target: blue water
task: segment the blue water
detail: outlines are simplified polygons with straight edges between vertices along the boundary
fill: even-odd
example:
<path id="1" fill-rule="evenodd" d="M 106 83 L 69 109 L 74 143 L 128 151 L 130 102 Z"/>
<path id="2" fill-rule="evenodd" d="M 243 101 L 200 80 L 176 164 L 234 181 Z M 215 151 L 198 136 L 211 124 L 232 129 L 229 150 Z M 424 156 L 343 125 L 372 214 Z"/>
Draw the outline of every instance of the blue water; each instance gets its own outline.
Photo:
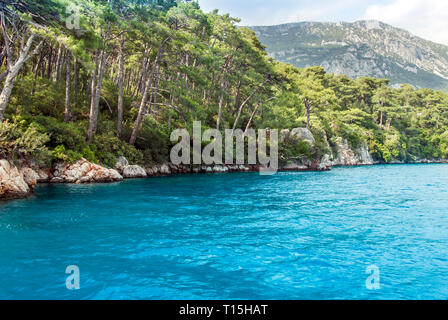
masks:
<path id="1" fill-rule="evenodd" d="M 99 185 L 60 185 L 40 186 L 32 198 L 0 204 L 0 299 L 448 299 L 448 165 L 397 165 L 347 168 L 336 168 L 330 172 L 282 173 L 272 177 L 249 173 L 179 176 L 127 181 L 122 183 Z M 80 269 L 80 290 L 68 290 L 65 286 L 67 265 L 77 265 Z M 380 290 L 366 289 L 366 267 L 376 265 L 380 271 Z"/>

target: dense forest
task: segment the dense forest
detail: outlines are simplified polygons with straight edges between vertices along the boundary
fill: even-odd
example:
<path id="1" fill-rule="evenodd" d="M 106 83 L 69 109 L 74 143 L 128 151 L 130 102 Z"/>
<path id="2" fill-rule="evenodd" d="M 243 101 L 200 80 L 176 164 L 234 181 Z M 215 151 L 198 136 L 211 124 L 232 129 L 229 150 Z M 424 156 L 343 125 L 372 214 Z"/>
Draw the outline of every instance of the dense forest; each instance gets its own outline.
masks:
<path id="1" fill-rule="evenodd" d="M 354 80 L 342 75 L 327 74 L 320 66 L 301 69 L 271 59 L 251 29 L 237 26 L 238 19 L 217 12 L 203 13 L 197 2 L 166 0 L 116 0 L 102 1 L 80 0 L 4 0 L 0 2 L 1 20 L 0 63 L 0 156 L 5 157 L 32 157 L 47 167 L 56 161 L 73 162 L 82 158 L 108 166 L 114 166 L 117 156 L 124 156 L 135 164 L 162 163 L 168 161 L 171 145 L 170 132 L 178 127 L 192 130 L 193 121 L 201 120 L 204 128 L 233 129 L 265 128 L 282 129 L 309 127 L 316 139 L 316 146 L 303 145 L 282 151 L 294 156 L 305 155 L 312 158 L 327 153 L 340 136 L 354 148 L 366 143 L 375 160 L 385 162 L 394 160 L 411 161 L 419 159 L 446 159 L 448 155 L 448 95 L 443 92 L 403 85 L 397 89 L 389 88 L 387 79 L 362 78 Z"/>

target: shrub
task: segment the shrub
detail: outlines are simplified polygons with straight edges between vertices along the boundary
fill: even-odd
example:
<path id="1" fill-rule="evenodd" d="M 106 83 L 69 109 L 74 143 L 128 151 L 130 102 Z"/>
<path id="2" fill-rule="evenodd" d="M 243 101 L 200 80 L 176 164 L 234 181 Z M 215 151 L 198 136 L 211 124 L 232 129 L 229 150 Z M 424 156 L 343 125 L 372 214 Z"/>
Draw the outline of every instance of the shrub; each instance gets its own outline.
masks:
<path id="1" fill-rule="evenodd" d="M 298 141 L 296 138 L 288 136 L 280 145 L 279 152 L 282 160 L 288 160 L 297 159 L 304 160 L 312 158 L 312 153 L 310 144 L 308 142 L 301 140 Z"/>
<path id="2" fill-rule="evenodd" d="M 43 161 L 48 155 L 48 151 L 45 145 L 49 140 L 49 137 L 45 134 L 39 132 L 37 126 L 34 124 L 26 125 L 25 121 L 16 119 L 12 122 L 7 121 L 0 123 L 0 152 L 4 157 L 15 156 L 20 156 L 24 157 L 28 156 L 32 156 L 39 158 L 43 157 Z"/>
<path id="3" fill-rule="evenodd" d="M 131 163 L 144 164 L 143 153 L 139 150 L 125 142 L 121 140 L 117 137 L 110 134 L 96 135 L 93 142 L 91 146 L 92 150 L 95 154 L 97 159 L 107 166 L 112 167 L 116 164 L 117 157 L 122 156 L 126 157 Z"/>
<path id="4" fill-rule="evenodd" d="M 344 125 L 340 127 L 340 136 L 348 141 L 349 145 L 354 149 L 358 148 L 362 145 L 363 141 L 363 140 L 359 132 L 350 128 Z"/>
<path id="5" fill-rule="evenodd" d="M 445 131 L 440 137 L 440 150 L 442 158 L 447 158 L 448 156 L 448 131 Z"/>
<path id="6" fill-rule="evenodd" d="M 20 74 L 20 80 L 16 81 L 10 103 L 7 110 L 8 114 L 36 115 L 45 115 L 55 117 L 62 117 L 64 109 L 64 96 L 65 92 L 63 84 L 39 77 L 35 78 L 33 73 L 24 76 Z"/>
<path id="7" fill-rule="evenodd" d="M 68 150 L 72 150 L 77 152 L 81 152 L 83 148 L 87 146 L 85 139 L 85 135 L 81 131 L 74 123 L 67 123 L 59 121 L 54 118 L 42 116 L 37 116 L 34 121 L 41 127 L 40 131 L 47 134 L 50 138 L 48 145 L 48 147 L 53 148 L 62 145 Z"/>
<path id="8" fill-rule="evenodd" d="M 58 146 L 53 150 L 51 152 L 53 159 L 58 160 L 60 160 L 67 163 L 74 163 L 79 160 L 82 159 L 83 156 L 80 154 L 71 150 L 66 150 L 64 146 L 60 145 L 61 146 Z"/>
<path id="9" fill-rule="evenodd" d="M 94 163 L 98 162 L 98 161 L 94 152 L 87 146 L 82 149 L 82 156 L 87 160 L 90 162 Z"/>
<path id="10" fill-rule="evenodd" d="M 138 149 L 143 151 L 144 157 L 144 162 L 149 163 L 163 163 L 167 161 L 169 157 L 170 135 L 168 127 L 165 126 L 158 123 L 151 117 L 146 117 L 139 131 L 138 137 L 135 146 Z M 127 142 L 131 135 L 131 125 L 123 127 L 123 137 Z"/>
<path id="11" fill-rule="evenodd" d="M 330 154 L 331 152 L 329 145 L 326 139 L 326 133 L 324 129 L 325 128 L 312 128 L 311 130 L 315 139 L 315 143 L 311 150 L 313 158 L 316 159 L 321 157 L 326 154 Z"/>

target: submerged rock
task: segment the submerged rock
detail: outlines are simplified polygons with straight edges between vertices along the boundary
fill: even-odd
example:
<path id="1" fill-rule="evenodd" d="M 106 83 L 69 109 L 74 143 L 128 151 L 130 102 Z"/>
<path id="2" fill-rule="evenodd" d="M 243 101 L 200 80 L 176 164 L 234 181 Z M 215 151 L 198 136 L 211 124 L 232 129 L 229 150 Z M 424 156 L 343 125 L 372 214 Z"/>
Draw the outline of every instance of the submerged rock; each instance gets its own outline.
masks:
<path id="1" fill-rule="evenodd" d="M 54 169 L 53 177 L 49 182 L 56 183 L 83 183 L 106 182 L 111 182 L 120 181 L 124 179 L 116 170 L 112 169 L 108 169 L 99 165 L 91 163 L 84 159 L 82 159 L 73 164 L 69 164 L 61 163 L 57 164 Z"/>
<path id="2" fill-rule="evenodd" d="M 23 171 L 19 171 L 19 170 L 16 166 L 5 159 L 0 159 L 0 199 L 16 199 L 23 198 L 29 196 L 33 192 L 33 188 L 35 184 L 35 180 L 33 180 L 33 176 L 29 170 L 26 170 L 27 179 L 24 178 Z M 27 181 L 31 183 L 31 187 L 27 182 Z"/>

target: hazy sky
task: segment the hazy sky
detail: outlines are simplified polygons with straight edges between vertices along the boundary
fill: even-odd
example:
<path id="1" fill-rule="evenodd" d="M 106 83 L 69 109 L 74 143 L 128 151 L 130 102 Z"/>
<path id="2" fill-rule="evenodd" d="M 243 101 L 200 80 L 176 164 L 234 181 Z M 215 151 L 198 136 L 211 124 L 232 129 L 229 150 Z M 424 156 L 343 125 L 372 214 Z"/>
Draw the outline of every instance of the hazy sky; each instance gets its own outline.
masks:
<path id="1" fill-rule="evenodd" d="M 350 22 L 362 19 L 373 19 L 382 21 L 398 27 L 404 28 L 417 35 L 430 40 L 448 45 L 448 0 L 199 0 L 201 7 L 207 12 L 217 8 L 222 13 L 229 13 L 233 16 L 242 19 L 241 25 L 269 25 L 302 21 L 346 21 Z"/>

